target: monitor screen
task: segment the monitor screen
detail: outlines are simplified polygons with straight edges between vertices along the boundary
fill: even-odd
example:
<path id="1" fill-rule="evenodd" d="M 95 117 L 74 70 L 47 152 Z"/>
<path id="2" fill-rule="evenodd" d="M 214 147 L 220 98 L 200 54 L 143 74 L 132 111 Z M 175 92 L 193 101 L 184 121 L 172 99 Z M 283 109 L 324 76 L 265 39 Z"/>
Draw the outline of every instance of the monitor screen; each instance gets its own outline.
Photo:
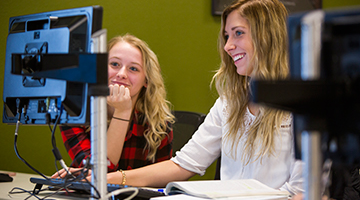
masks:
<path id="1" fill-rule="evenodd" d="M 88 124 L 90 120 L 89 113 L 89 106 L 88 83 L 47 78 L 32 77 L 31 73 L 42 71 L 44 67 L 41 63 L 43 61 L 42 55 L 49 54 L 65 54 L 92 53 L 92 35 L 102 29 L 102 17 L 103 9 L 99 6 L 85 7 L 47 12 L 14 17 L 10 17 L 6 49 L 3 97 L 4 104 L 3 113 L 3 123 L 14 124 L 18 121 L 17 114 L 21 107 L 21 123 L 33 125 L 53 123 L 61 111 L 61 117 L 58 124 Z M 67 59 L 47 59 L 53 62 L 55 68 L 59 62 L 67 62 Z M 22 66 L 21 70 L 15 68 L 16 62 Z M 16 57 L 15 54 L 21 55 Z M 73 64 L 69 61 L 69 65 Z"/>

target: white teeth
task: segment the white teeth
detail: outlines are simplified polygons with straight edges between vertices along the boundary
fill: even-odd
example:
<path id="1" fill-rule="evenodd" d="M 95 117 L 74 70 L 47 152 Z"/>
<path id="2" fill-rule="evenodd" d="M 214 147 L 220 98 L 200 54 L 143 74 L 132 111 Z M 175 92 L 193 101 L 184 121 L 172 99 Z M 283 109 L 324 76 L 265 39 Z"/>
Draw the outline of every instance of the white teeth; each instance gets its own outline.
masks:
<path id="1" fill-rule="evenodd" d="M 240 54 L 242 55 L 238 55 L 234 57 L 233 58 L 234 62 L 235 62 L 240 59 L 244 57 L 244 54 Z"/>

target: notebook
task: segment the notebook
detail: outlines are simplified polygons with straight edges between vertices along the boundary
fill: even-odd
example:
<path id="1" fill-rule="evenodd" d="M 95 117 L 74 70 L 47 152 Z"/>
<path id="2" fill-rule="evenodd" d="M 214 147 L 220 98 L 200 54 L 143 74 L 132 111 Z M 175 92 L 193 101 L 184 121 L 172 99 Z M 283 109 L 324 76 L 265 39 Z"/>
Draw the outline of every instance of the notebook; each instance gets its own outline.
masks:
<path id="1" fill-rule="evenodd" d="M 64 179 L 54 179 L 34 178 L 30 178 L 30 182 L 31 182 L 37 185 L 35 185 L 34 193 L 38 193 L 43 185 L 49 186 L 54 188 L 52 189 L 63 188 L 66 184 L 68 189 L 74 190 L 81 193 L 86 193 L 90 194 L 91 192 L 91 186 L 89 183 L 82 181 L 67 182 L 66 183 Z M 154 189 L 137 187 L 138 191 L 139 191 L 135 198 L 133 199 L 140 200 L 145 200 L 154 197 L 164 196 L 165 194 L 162 192 Z M 112 192 L 119 189 L 131 187 L 132 186 L 125 185 L 111 184 L 107 184 L 107 186 L 108 192 Z M 122 199 L 125 197 L 127 197 L 133 193 L 131 192 L 126 192 L 116 196 L 116 199 Z"/>

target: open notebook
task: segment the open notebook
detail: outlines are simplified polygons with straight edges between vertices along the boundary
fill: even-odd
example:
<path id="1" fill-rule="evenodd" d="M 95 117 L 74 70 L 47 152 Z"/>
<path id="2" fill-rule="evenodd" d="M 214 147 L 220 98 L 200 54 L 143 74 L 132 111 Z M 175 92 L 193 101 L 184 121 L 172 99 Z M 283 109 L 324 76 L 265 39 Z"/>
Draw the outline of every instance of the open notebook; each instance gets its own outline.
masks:
<path id="1" fill-rule="evenodd" d="M 74 181 L 70 182 L 70 181 L 67 182 L 66 183 L 64 179 L 54 179 L 34 178 L 30 178 L 30 182 L 31 182 L 37 185 L 35 185 L 34 193 L 39 193 L 43 185 L 44 185 L 48 186 L 53 188 L 51 189 L 63 188 L 67 187 L 66 188 L 70 190 L 73 190 L 80 193 L 86 193 L 90 194 L 91 192 L 91 187 L 92 187 L 89 183 L 82 181 Z M 134 199 L 138 200 L 142 200 L 149 199 L 153 197 L 157 197 L 166 195 L 164 193 L 153 189 L 147 188 L 143 188 L 137 187 L 138 191 L 139 191 L 135 198 Z M 107 184 L 108 190 L 108 192 L 112 192 L 119 189 L 132 187 L 127 185 Z M 133 193 L 131 192 L 126 192 L 124 193 L 120 193 L 122 194 L 116 196 L 116 199 L 122 199 L 127 197 Z"/>
<path id="2" fill-rule="evenodd" d="M 253 179 L 238 179 L 236 180 L 219 180 L 185 181 L 177 181 L 168 183 L 166 187 L 165 193 L 169 195 L 182 194 L 191 195 L 189 196 L 195 197 L 213 199 L 219 199 L 223 198 L 232 199 L 282 199 L 287 200 L 290 194 L 286 191 L 280 191 L 280 190 L 271 188 L 257 180 Z"/>

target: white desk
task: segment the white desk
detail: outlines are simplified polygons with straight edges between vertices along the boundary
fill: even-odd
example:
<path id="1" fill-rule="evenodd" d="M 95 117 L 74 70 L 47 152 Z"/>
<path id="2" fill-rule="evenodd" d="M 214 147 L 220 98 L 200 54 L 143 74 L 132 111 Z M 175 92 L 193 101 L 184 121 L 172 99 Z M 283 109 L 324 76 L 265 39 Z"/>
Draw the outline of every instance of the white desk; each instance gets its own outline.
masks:
<path id="1" fill-rule="evenodd" d="M 16 176 L 13 177 L 13 181 L 11 182 L 0 182 L 0 200 L 15 200 L 22 199 L 22 200 L 26 198 L 31 195 L 29 193 L 9 194 L 8 193 L 15 187 L 21 188 L 28 191 L 32 191 L 36 185 L 30 182 L 30 177 L 37 177 L 41 178 L 41 176 L 33 174 L 20 173 L 16 173 Z M 50 196 L 49 199 L 57 199 L 61 200 L 68 199 L 88 199 L 90 198 L 82 197 L 76 197 L 68 195 L 65 191 L 61 191 L 60 193 Z M 48 195 L 54 193 L 54 191 L 41 191 L 37 196 L 41 198 L 43 198 Z M 33 200 L 38 199 L 35 197 L 30 197 L 29 200 Z M 43 186 L 44 189 L 47 186 Z M 19 190 L 13 190 L 16 191 L 21 191 Z M 0 172 L 4 172 L 5 171 L 0 171 Z"/>

